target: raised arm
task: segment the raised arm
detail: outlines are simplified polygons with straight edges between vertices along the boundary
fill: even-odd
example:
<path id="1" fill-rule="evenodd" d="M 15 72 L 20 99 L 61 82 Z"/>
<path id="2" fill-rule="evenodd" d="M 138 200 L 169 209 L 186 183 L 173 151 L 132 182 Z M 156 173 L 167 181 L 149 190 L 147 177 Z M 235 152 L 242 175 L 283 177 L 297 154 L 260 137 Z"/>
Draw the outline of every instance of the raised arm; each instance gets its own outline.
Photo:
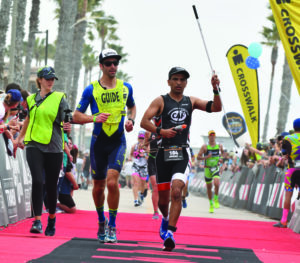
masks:
<path id="1" fill-rule="evenodd" d="M 220 83 L 220 82 L 217 75 L 213 75 L 211 79 L 211 83 L 213 87 L 214 96 L 213 101 L 202 100 L 202 99 L 194 97 L 191 97 L 191 100 L 193 105 L 193 109 L 196 109 L 209 112 L 219 112 L 222 110 L 222 106 L 221 101 L 219 94 L 218 87 Z"/>

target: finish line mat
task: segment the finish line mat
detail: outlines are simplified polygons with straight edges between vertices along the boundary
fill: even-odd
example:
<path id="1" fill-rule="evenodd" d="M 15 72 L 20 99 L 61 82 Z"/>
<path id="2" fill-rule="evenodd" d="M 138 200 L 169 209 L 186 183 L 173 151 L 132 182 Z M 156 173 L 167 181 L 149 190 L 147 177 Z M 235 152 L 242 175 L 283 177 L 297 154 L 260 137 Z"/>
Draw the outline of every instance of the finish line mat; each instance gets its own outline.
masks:
<path id="1" fill-rule="evenodd" d="M 38 259 L 29 261 L 38 263 L 65 262 L 79 263 L 84 262 L 86 263 L 91 262 L 127 262 L 142 263 L 146 262 L 167 263 L 212 262 L 228 263 L 243 262 L 263 262 L 259 260 L 251 249 L 244 249 L 220 247 L 214 247 L 177 244 L 175 250 L 171 252 L 162 251 L 162 243 L 148 242 L 120 241 L 118 243 L 114 244 L 109 243 L 101 244 L 95 239 L 91 239 L 73 238 L 73 239 L 62 245 L 57 248 L 49 254 Z"/>

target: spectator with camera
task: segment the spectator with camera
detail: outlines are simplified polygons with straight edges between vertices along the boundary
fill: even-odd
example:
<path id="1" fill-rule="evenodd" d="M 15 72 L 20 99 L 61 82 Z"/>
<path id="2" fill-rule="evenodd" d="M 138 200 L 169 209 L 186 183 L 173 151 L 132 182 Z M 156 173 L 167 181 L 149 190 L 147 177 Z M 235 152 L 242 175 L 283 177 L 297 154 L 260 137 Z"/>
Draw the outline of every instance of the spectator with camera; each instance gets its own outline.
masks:
<path id="1" fill-rule="evenodd" d="M 47 201 L 49 208 L 49 214 L 47 227 L 44 234 L 52 237 L 55 233 L 55 229 L 56 215 L 55 215 L 57 200 L 57 183 L 61 168 L 63 157 L 63 149 L 64 143 L 63 134 L 63 130 L 71 130 L 70 123 L 63 123 L 66 113 L 65 111 L 69 108 L 64 93 L 51 90 L 53 89 L 54 81 L 58 79 L 53 68 L 48 66 L 38 69 L 36 83 L 38 92 L 27 97 L 28 113 L 20 133 L 15 142 L 14 147 L 16 149 L 25 143 L 26 147 L 26 157 L 31 172 L 32 180 L 32 204 L 34 217 L 35 219 L 30 230 L 31 233 L 43 233 L 41 218 L 43 202 L 43 171 L 45 171 L 45 184 L 47 195 Z"/>

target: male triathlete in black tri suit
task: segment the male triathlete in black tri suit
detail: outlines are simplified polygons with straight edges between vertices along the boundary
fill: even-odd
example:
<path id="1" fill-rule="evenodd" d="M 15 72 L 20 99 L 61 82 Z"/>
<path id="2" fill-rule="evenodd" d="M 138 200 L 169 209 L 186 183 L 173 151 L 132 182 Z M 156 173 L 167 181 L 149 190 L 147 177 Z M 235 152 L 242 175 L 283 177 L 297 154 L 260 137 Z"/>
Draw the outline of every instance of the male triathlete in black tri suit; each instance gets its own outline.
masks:
<path id="1" fill-rule="evenodd" d="M 150 105 L 143 116 L 141 123 L 141 127 L 151 132 L 155 132 L 162 136 L 162 142 L 156 157 L 157 176 L 157 180 L 159 195 L 159 201 L 158 205 L 163 217 L 160 229 L 160 235 L 164 242 L 164 250 L 171 251 L 175 246 L 175 241 L 172 234 L 176 231 L 176 225 L 181 212 L 182 207 L 181 203 L 182 191 L 186 182 L 189 170 L 188 164 L 190 151 L 189 152 L 188 138 L 191 121 L 192 113 L 194 109 L 210 112 L 216 112 L 221 111 L 221 102 L 218 89 L 219 81 L 217 75 L 213 75 L 211 81 L 214 93 L 214 101 L 203 100 L 199 98 L 184 96 L 183 93 L 190 75 L 186 70 L 180 67 L 174 67 L 169 71 L 168 80 L 168 84 L 170 87 L 170 92 L 166 95 L 157 97 Z M 161 127 L 156 127 L 151 121 L 154 116 L 161 116 Z M 170 191 L 171 193 L 171 198 L 170 213 L 169 213 Z M 180 129 L 179 125 L 184 125 L 185 129 Z"/>

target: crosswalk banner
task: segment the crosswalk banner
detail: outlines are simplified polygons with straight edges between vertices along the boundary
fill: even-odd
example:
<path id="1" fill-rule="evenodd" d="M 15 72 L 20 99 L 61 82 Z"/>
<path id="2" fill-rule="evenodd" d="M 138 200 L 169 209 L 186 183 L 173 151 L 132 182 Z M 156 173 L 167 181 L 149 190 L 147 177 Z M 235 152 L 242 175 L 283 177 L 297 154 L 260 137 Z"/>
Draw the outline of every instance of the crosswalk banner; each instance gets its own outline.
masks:
<path id="1" fill-rule="evenodd" d="M 290 69 L 298 90 L 300 96 L 300 0 L 270 0 L 270 3 L 280 38 L 284 48 L 286 56 Z"/>
<path id="2" fill-rule="evenodd" d="M 248 49 L 245 45 L 233 45 L 228 51 L 226 55 L 232 74 L 243 112 L 246 123 L 251 140 L 252 145 L 255 147 L 259 139 L 260 117 L 259 106 L 259 87 L 258 82 L 257 71 L 253 69 L 248 68 L 245 62 L 247 57 L 249 56 Z"/>

